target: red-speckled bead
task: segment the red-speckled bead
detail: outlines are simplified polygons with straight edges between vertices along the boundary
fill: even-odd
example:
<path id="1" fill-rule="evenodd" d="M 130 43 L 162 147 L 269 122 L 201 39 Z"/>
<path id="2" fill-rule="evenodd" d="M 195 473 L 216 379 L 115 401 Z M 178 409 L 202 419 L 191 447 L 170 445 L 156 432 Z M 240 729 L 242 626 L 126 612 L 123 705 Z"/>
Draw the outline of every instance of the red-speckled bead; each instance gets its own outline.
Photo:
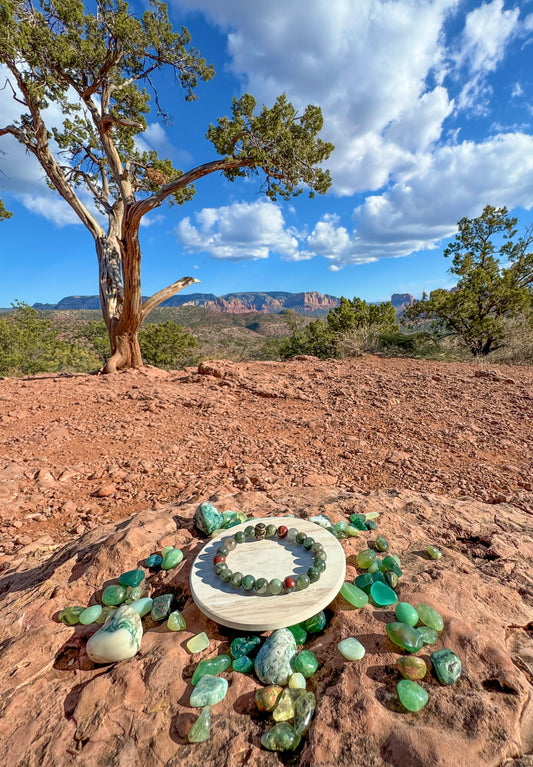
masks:
<path id="1" fill-rule="evenodd" d="M 277 534 L 279 538 L 283 538 L 287 536 L 288 530 L 287 526 L 282 525 L 278 527 Z"/>
<path id="2" fill-rule="evenodd" d="M 293 576 L 289 576 L 284 579 L 284 589 L 285 593 L 290 593 L 294 591 L 295 591 L 297 583 L 296 584 L 296 580 Z"/>
<path id="3" fill-rule="evenodd" d="M 213 562 L 215 565 L 220 562 L 226 562 L 226 557 L 222 555 L 218 555 L 214 557 Z"/>

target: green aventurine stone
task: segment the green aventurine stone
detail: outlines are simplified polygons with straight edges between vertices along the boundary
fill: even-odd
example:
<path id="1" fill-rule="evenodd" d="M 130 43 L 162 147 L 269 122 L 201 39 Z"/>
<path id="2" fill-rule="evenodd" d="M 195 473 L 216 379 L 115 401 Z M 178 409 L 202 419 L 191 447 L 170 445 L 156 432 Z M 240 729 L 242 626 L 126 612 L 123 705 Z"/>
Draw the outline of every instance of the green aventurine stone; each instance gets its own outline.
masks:
<path id="1" fill-rule="evenodd" d="M 136 587 L 140 585 L 145 578 L 145 574 L 143 570 L 135 569 L 121 574 L 118 579 L 120 584 L 127 587 Z"/>
<path id="2" fill-rule="evenodd" d="M 395 557 L 388 555 L 383 558 L 382 569 L 386 571 L 391 571 L 395 573 L 399 577 L 401 578 L 402 572 Z"/>
<path id="3" fill-rule="evenodd" d="M 368 595 L 358 587 L 348 582 L 344 582 L 339 593 L 352 605 L 359 608 L 365 606 L 368 602 Z"/>
<path id="4" fill-rule="evenodd" d="M 146 615 L 151 611 L 153 603 L 153 599 L 148 597 L 144 597 L 137 600 L 131 603 L 131 607 L 136 610 L 140 617 L 144 617 Z"/>
<path id="5" fill-rule="evenodd" d="M 171 631 L 180 631 L 186 629 L 186 622 L 183 616 L 180 612 L 176 610 L 170 613 L 167 620 L 167 628 Z"/>
<path id="6" fill-rule="evenodd" d="M 222 512 L 223 522 L 222 526 L 225 530 L 235 526 L 240 524 L 244 521 L 239 513 L 231 511 Z"/>
<path id="7" fill-rule="evenodd" d="M 389 546 L 388 541 L 382 536 L 377 536 L 375 540 L 375 547 L 377 551 L 383 552 L 388 550 Z"/>
<path id="8" fill-rule="evenodd" d="M 261 637 L 257 636 L 250 636 L 246 637 L 236 637 L 231 643 L 230 648 L 231 656 L 235 659 L 246 656 L 251 656 L 257 652 L 262 641 Z"/>
<path id="9" fill-rule="evenodd" d="M 283 751 L 294 750 L 299 744 L 300 740 L 300 736 L 296 734 L 295 730 L 286 722 L 279 722 L 262 736 L 261 742 L 264 748 L 273 751 Z"/>
<path id="10" fill-rule="evenodd" d="M 294 729 L 297 735 L 300 736 L 305 733 L 308 729 L 316 707 L 316 699 L 314 694 L 309 691 L 303 691 L 294 702 Z"/>
<path id="11" fill-rule="evenodd" d="M 105 606 L 102 611 L 100 615 L 95 622 L 97 625 L 101 625 L 105 624 L 108 619 L 113 616 L 117 609 L 117 607 L 113 606 Z"/>
<path id="12" fill-rule="evenodd" d="M 423 645 L 423 637 L 416 629 L 402 622 L 393 622 L 386 625 L 386 629 L 389 639 L 394 643 L 403 649 L 413 653 L 421 649 Z"/>
<path id="13" fill-rule="evenodd" d="M 228 683 L 226 679 L 206 674 L 198 681 L 191 695 L 190 702 L 190 707 L 199 707 L 207 705 L 214 705 L 223 699 L 227 693 Z"/>
<path id="14" fill-rule="evenodd" d="M 367 572 L 360 575 L 355 578 L 353 582 L 354 585 L 368 594 L 374 582 L 373 574 Z"/>
<path id="15" fill-rule="evenodd" d="M 101 614 L 103 609 L 101 605 L 92 605 L 84 610 L 79 616 L 79 622 L 83 625 L 88 625 L 94 622 L 99 618 Z"/>
<path id="16" fill-rule="evenodd" d="M 165 557 L 161 566 L 163 570 L 169 570 L 174 568 L 182 561 L 184 556 L 182 551 L 179 549 L 173 549 L 169 551 Z"/>
<path id="17" fill-rule="evenodd" d="M 414 681 L 423 679 L 427 672 L 427 666 L 425 662 L 422 658 L 415 656 L 402 656 L 397 661 L 398 668 L 402 676 L 407 679 Z"/>
<path id="18" fill-rule="evenodd" d="M 281 579 L 272 579 L 269 583 L 268 589 L 271 595 L 277 595 L 281 593 L 283 589 L 283 585 Z"/>
<path id="19" fill-rule="evenodd" d="M 377 523 L 373 520 L 366 520 L 366 525 L 368 530 L 375 530 L 377 527 Z"/>
<path id="20" fill-rule="evenodd" d="M 60 611 L 58 615 L 58 620 L 64 624 L 70 626 L 77 625 L 80 621 L 80 615 L 87 609 L 82 606 L 70 606 Z"/>
<path id="21" fill-rule="evenodd" d="M 211 720 L 210 707 L 205 705 L 200 715 L 192 727 L 188 734 L 188 742 L 195 743 L 203 742 L 210 737 Z"/>
<path id="22" fill-rule="evenodd" d="M 349 637 L 337 643 L 337 648 L 344 657 L 349 660 L 358 660 L 364 657 L 366 651 L 363 645 L 354 637 Z"/>
<path id="23" fill-rule="evenodd" d="M 430 557 L 435 560 L 439 560 L 441 558 L 442 554 L 439 549 L 434 546 L 430 545 L 427 548 L 427 552 Z"/>
<path id="24" fill-rule="evenodd" d="M 316 633 L 324 629 L 326 625 L 326 616 L 323 610 L 317 614 L 308 619 L 303 622 L 303 628 L 309 633 Z"/>
<path id="25" fill-rule="evenodd" d="M 416 608 L 421 622 L 425 625 L 437 631 L 441 631 L 444 626 L 443 620 L 439 613 L 435 609 L 424 603 L 420 603 Z"/>
<path id="26" fill-rule="evenodd" d="M 103 590 L 102 597 L 102 603 L 105 605 L 118 605 L 122 603 L 125 599 L 126 595 L 126 588 L 121 585 L 110 585 Z"/>
<path id="27" fill-rule="evenodd" d="M 397 621 L 405 623 L 415 628 L 419 620 L 419 616 L 415 608 L 410 604 L 406 602 L 399 602 L 395 608 L 395 614 Z"/>
<path id="28" fill-rule="evenodd" d="M 174 546 L 170 545 L 165 545 L 161 550 L 161 554 L 163 561 L 167 554 L 174 549 Z"/>
<path id="29" fill-rule="evenodd" d="M 373 511 L 369 512 L 366 512 L 364 516 L 366 521 L 370 520 L 374 520 L 378 519 L 380 515 L 379 512 Z"/>
<path id="30" fill-rule="evenodd" d="M 356 527 L 350 524 L 345 528 L 344 532 L 347 538 L 348 537 L 355 537 L 359 536 L 359 532 L 360 532 Z"/>
<path id="31" fill-rule="evenodd" d="M 224 671 L 231 665 L 231 658 L 227 655 L 221 655 L 213 658 L 200 661 L 196 667 L 191 680 L 191 684 L 195 686 L 205 674 L 210 674 L 212 677 Z"/>
<path id="32" fill-rule="evenodd" d="M 187 643 L 186 646 L 189 651 L 194 654 L 195 653 L 201 652 L 209 646 L 209 639 L 204 631 L 192 637 Z"/>
<path id="33" fill-rule="evenodd" d="M 374 561 L 376 557 L 376 552 L 371 549 L 365 549 L 360 552 L 357 556 L 357 566 L 362 569 L 367 569 Z"/>
<path id="34" fill-rule="evenodd" d="M 162 621 L 169 615 L 174 598 L 174 594 L 163 594 L 154 598 L 151 610 L 151 618 L 155 621 Z"/>
<path id="35" fill-rule="evenodd" d="M 398 584 L 399 579 L 395 572 L 388 571 L 384 573 L 385 581 L 391 588 L 395 589 Z"/>
<path id="36" fill-rule="evenodd" d="M 394 604 L 397 602 L 398 598 L 394 590 L 384 583 L 378 581 L 373 584 L 370 591 L 370 596 L 377 606 L 386 606 Z"/>
<path id="37" fill-rule="evenodd" d="M 248 673 L 252 670 L 254 666 L 254 662 L 249 657 L 245 656 L 241 656 L 233 661 L 232 666 L 233 670 L 243 673 Z"/>
<path id="38" fill-rule="evenodd" d="M 125 603 L 130 605 L 142 597 L 142 589 L 140 585 L 135 587 L 127 587 L 126 592 Z"/>
<path id="39" fill-rule="evenodd" d="M 430 659 L 433 665 L 439 681 L 444 685 L 449 685 L 454 683 L 459 677 L 462 671 L 462 664 L 460 660 L 451 649 L 447 648 L 432 652 Z"/>
<path id="40" fill-rule="evenodd" d="M 427 691 L 415 682 L 408 679 L 404 679 L 397 683 L 397 690 L 400 701 L 405 708 L 412 712 L 416 712 L 422 709 L 428 702 L 428 695 Z"/>
<path id="41" fill-rule="evenodd" d="M 316 671 L 318 667 L 318 660 L 312 652 L 308 650 L 302 650 L 299 654 L 294 657 L 291 662 L 292 668 L 294 672 L 302 673 L 305 678 L 311 677 Z"/>
<path id="42" fill-rule="evenodd" d="M 303 590 L 309 586 L 311 582 L 309 576 L 302 573 L 297 576 L 296 591 Z"/>
<path id="43" fill-rule="evenodd" d="M 293 626 L 288 627 L 289 631 L 293 634 L 297 645 L 300 645 L 305 643 L 307 639 L 307 633 L 301 625 L 298 624 Z"/>
<path id="44" fill-rule="evenodd" d="M 430 645 L 435 643 L 438 639 L 438 633 L 434 629 L 427 626 L 419 626 L 417 629 L 422 636 L 424 645 Z"/>

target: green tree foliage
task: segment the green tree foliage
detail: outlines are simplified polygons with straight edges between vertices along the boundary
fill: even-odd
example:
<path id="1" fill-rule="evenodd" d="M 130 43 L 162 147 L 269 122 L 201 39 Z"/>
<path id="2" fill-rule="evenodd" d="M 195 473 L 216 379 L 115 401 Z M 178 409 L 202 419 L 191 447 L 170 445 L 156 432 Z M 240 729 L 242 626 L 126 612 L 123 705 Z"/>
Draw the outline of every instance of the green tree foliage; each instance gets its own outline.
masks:
<path id="1" fill-rule="evenodd" d="M 330 310 L 327 319 L 328 328 L 334 334 L 370 326 L 379 327 L 381 332 L 395 332 L 398 328 L 395 310 L 391 302 L 384 302 L 380 304 L 370 304 L 363 300 L 356 297 L 351 300 L 341 297 L 339 306 Z"/>
<path id="2" fill-rule="evenodd" d="M 506 207 L 498 208 L 486 205 L 481 216 L 473 219 L 463 218 L 458 222 L 458 234 L 444 252 L 445 257 L 454 257 L 449 272 L 459 278 L 454 290 L 437 289 L 406 309 L 404 315 L 407 320 L 431 320 L 431 331 L 437 335 L 452 334 L 458 336 L 474 356 L 484 356 L 499 348 L 505 335 L 505 319 L 532 313 L 533 253 L 529 248 L 533 242 L 533 228 L 529 228 L 523 237 L 516 239 L 516 218 L 509 217 Z"/>
<path id="3" fill-rule="evenodd" d="M 2 200 L 0 200 L 0 221 L 3 220 L 11 218 L 12 214 L 11 212 L 6 210 L 4 204 Z"/>
<path id="4" fill-rule="evenodd" d="M 160 367 L 171 369 L 177 369 L 190 359 L 190 350 L 198 346 L 197 342 L 193 335 L 187 332 L 178 324 L 170 321 L 159 324 L 149 324 L 139 332 L 139 338 L 142 355 L 147 363 Z"/>
<path id="5" fill-rule="evenodd" d="M 139 229 L 143 216 L 166 202 L 182 204 L 194 195 L 193 183 L 211 173 L 220 172 L 229 180 L 261 172 L 265 180 L 264 191 L 271 199 L 292 197 L 308 187 L 310 194 L 325 192 L 331 183 L 329 173 L 321 167 L 334 147 L 318 138 L 323 123 L 319 107 L 309 106 L 300 115 L 282 94 L 272 107 L 255 112 L 256 102 L 248 93 L 233 101 L 232 116 L 220 118 L 206 133 L 220 157 L 184 172 L 156 152 L 139 150 L 134 138 L 146 129 L 152 94 L 158 113 L 164 115 L 154 83 L 162 76 L 170 73 L 188 101 L 196 99 L 196 85 L 213 77 L 213 69 L 190 44 L 190 35 L 184 27 L 175 32 L 169 19 L 166 5 L 158 0 L 150 0 L 139 19 L 125 0 L 96 0 L 96 13 L 87 12 L 81 0 L 0 0 L 0 61 L 7 70 L 6 88 L 22 111 L 19 119 L 0 127 L 0 137 L 11 134 L 40 162 L 50 185 L 64 198 L 93 237 L 100 269 L 100 296 L 112 354 L 106 365 L 108 372 L 143 364 L 137 334 L 148 314 L 163 301 L 197 280 L 186 276 L 142 301 L 141 287 L 141 253 Z M 52 103 L 63 113 L 63 125 L 56 129 L 47 124 L 47 108 Z M 83 200 L 87 191 L 107 223 L 105 229 Z"/>
<path id="6" fill-rule="evenodd" d="M 89 351 L 81 347 L 62 340 L 50 321 L 40 316 L 38 312 L 26 304 L 18 302 L 12 305 L 17 311 L 0 317 L 0 375 L 31 375 L 42 372 L 75 371 L 88 371 L 96 368 L 97 360 Z"/>
<path id="7" fill-rule="evenodd" d="M 104 320 L 90 320 L 82 325 L 75 334 L 75 338 L 80 341 L 85 341 L 92 350 L 99 360 L 102 366 L 106 364 L 111 355 L 111 349 L 106 326 Z"/>

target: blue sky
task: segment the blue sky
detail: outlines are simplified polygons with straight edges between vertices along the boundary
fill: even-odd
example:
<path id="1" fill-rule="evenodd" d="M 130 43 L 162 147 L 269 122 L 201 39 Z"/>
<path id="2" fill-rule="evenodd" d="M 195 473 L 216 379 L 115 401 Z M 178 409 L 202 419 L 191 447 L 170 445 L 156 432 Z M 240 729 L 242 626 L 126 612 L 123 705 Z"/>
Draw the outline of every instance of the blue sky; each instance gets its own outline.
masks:
<path id="1" fill-rule="evenodd" d="M 337 146 L 328 163 L 334 183 L 326 196 L 271 203 L 260 193 L 260 179 L 228 181 L 217 175 L 198 181 L 195 198 L 183 206 L 156 210 L 141 229 L 143 295 L 149 295 L 186 274 L 201 281 L 184 292 L 225 293 L 252 290 L 311 291 L 382 301 L 395 292 L 420 293 L 452 284 L 442 252 L 462 216 L 478 216 L 486 204 L 505 205 L 518 217 L 521 230 L 533 220 L 533 2 L 430 0 L 268 0 L 170 0 L 170 16 L 176 26 L 187 25 L 194 44 L 216 68 L 215 78 L 198 89 L 199 100 L 188 105 L 169 82 L 161 80 L 161 101 L 173 117 L 172 125 L 164 125 L 154 112 L 142 140 L 185 170 L 217 157 L 205 134 L 209 123 L 230 112 L 232 98 L 247 90 L 268 106 L 283 91 L 300 110 L 310 103 L 321 105 L 324 117 L 323 137 Z M 98 270 L 92 239 L 64 202 L 45 187 L 42 171 L 9 136 L 0 138 L 0 196 L 15 216 L 0 224 L 2 272 L 0 306 L 7 307 L 13 300 L 54 302 L 69 294 L 97 294 Z M 0 91 L 0 124 L 8 123 L 17 115 L 8 88 Z M 52 106 L 49 117 L 58 124 L 62 116 Z"/>

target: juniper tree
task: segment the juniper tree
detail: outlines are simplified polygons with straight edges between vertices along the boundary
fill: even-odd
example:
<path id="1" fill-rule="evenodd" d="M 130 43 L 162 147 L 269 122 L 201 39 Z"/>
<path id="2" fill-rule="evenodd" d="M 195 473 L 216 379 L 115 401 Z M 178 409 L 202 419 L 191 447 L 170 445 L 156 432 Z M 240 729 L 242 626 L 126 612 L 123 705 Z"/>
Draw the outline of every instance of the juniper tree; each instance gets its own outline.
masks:
<path id="1" fill-rule="evenodd" d="M 153 151 L 141 151 L 134 139 L 147 128 L 146 116 L 150 113 L 150 94 L 160 115 L 162 111 L 153 76 L 165 70 L 173 75 L 187 102 L 195 99 L 198 82 L 210 80 L 215 71 L 191 44 L 187 29 L 174 30 L 164 3 L 152 0 L 141 18 L 135 16 L 125 0 L 97 0 L 95 14 L 87 12 L 82 0 L 0 0 L 0 59 L 9 73 L 4 85 L 21 108 L 21 117 L 8 125 L 0 125 L 0 136 L 12 135 L 40 162 L 49 184 L 65 200 L 92 235 L 98 260 L 101 305 L 113 353 L 106 366 L 107 372 L 142 364 L 137 332 L 150 311 L 183 288 L 198 280 L 186 276 L 142 301 L 140 278 L 141 252 L 138 232 L 143 216 L 166 202 L 182 204 L 194 197 L 194 182 L 217 171 L 230 180 L 261 173 L 267 197 L 287 199 L 308 187 L 310 194 L 326 192 L 331 182 L 328 172 L 319 167 L 334 147 L 317 137 L 323 125 L 320 108 L 311 105 L 300 115 L 283 94 L 272 107 L 256 111 L 256 100 L 248 93 L 233 101 L 231 115 L 208 127 L 207 136 L 220 156 L 184 172 Z M 64 119 L 61 127 L 48 126 L 45 109 L 51 102 L 59 107 Z M 97 212 L 84 202 L 83 191 L 90 193 Z"/>

